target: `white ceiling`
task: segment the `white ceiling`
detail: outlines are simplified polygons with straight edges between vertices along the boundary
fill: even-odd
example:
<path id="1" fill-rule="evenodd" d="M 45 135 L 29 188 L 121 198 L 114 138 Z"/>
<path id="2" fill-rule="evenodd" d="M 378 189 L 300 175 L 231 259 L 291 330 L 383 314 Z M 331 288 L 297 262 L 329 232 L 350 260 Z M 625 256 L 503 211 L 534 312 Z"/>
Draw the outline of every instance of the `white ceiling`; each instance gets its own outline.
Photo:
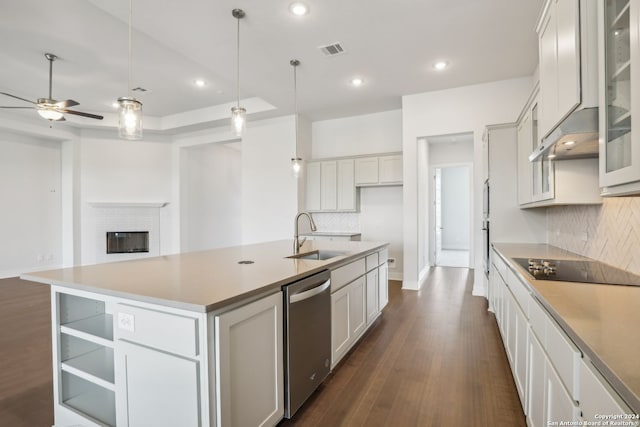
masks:
<path id="1" fill-rule="evenodd" d="M 537 44 L 534 26 L 543 0 L 306 0 L 311 10 L 307 16 L 297 18 L 287 10 L 292 0 L 183 0 L 179 1 L 133 0 L 133 84 L 150 90 L 135 96 L 143 102 L 145 116 L 164 117 L 234 102 L 236 78 L 236 21 L 231 14 L 232 8 L 241 7 L 248 15 L 241 21 L 240 94 L 242 99 L 259 98 L 276 107 L 256 117 L 276 116 L 293 113 L 293 75 L 289 60 L 295 57 L 301 61 L 298 71 L 298 110 L 312 121 L 401 108 L 402 95 L 531 75 L 537 64 Z M 54 64 L 53 98 L 74 99 L 82 104 L 74 109 L 96 113 L 114 113 L 111 104 L 116 98 L 127 95 L 127 50 L 128 0 L 3 1 L 0 17 L 0 90 L 30 99 L 47 97 L 48 65 L 43 53 L 50 52 L 60 56 Z M 317 47 L 339 41 L 347 53 L 336 57 L 326 57 Z M 442 58 L 451 64 L 444 72 L 435 71 L 431 65 Z M 353 88 L 349 82 L 356 74 L 365 80 L 363 87 Z M 1 96 L 0 105 L 23 105 L 19 102 Z M 205 88 L 199 90 L 193 83 L 199 77 L 209 82 Z M 0 114 L 16 114 L 15 110 L 0 110 Z M 211 122 L 221 119 L 212 115 Z"/>

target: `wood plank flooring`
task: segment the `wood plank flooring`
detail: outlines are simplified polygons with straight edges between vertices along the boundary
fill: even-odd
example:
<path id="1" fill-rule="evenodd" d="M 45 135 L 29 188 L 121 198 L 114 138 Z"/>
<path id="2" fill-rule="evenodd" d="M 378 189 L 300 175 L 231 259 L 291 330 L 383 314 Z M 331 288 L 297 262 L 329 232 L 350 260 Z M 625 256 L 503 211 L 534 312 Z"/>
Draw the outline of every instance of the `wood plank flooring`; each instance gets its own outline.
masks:
<path id="1" fill-rule="evenodd" d="M 347 356 L 292 420 L 284 420 L 279 426 L 451 426 L 522 427 L 526 425 L 494 317 L 486 311 L 486 299 L 471 296 L 473 273 L 466 268 L 433 268 L 427 282 L 421 291 L 402 291 L 400 282 L 390 282 L 390 301 L 381 317 L 353 351 Z M 0 283 L 0 420 L 0 426 L 23 427 L 48 427 L 53 425 L 49 286 L 4 278 Z"/>
<path id="2" fill-rule="evenodd" d="M 390 302 L 377 323 L 292 419 L 281 422 L 280 426 L 447 426 L 525 427 L 526 423 L 494 317 L 487 310 L 486 299 L 471 296 L 473 274 L 470 269 L 438 267 L 432 270 L 426 284 L 420 292 L 401 290 L 400 282 L 390 282 Z"/>
<path id="3" fill-rule="evenodd" d="M 50 286 L 12 278 L 0 280 L 0 426 L 15 427 L 49 427 L 53 425 L 53 395 L 51 349 L 51 329 Z"/>

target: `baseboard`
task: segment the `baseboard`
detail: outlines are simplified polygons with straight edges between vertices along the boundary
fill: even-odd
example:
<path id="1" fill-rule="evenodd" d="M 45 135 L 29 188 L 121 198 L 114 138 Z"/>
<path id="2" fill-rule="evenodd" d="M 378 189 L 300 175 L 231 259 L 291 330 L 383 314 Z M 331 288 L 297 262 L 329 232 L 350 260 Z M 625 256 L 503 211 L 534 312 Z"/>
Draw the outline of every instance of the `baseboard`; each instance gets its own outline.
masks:
<path id="1" fill-rule="evenodd" d="M 392 272 L 394 273 L 389 272 L 389 277 L 388 275 L 389 280 L 400 281 L 404 280 L 403 279 L 403 273 L 401 272 Z"/>

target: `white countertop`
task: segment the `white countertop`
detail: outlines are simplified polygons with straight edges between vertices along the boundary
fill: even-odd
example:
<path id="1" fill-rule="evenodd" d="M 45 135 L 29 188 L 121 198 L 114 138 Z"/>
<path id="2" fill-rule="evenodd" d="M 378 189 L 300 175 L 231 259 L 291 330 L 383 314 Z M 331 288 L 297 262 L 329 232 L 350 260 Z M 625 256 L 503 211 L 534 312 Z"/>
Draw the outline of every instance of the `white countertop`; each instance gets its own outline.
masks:
<path id="1" fill-rule="evenodd" d="M 102 294 L 201 312 L 209 312 L 249 297 L 280 288 L 284 284 L 292 282 L 322 270 L 339 266 L 385 247 L 388 243 L 359 241 L 306 241 L 299 252 L 304 253 L 316 250 L 344 251 L 345 255 L 323 261 L 285 258 L 292 254 L 293 240 L 271 242 L 220 249 L 147 258 L 136 260 L 93 265 L 22 274 L 20 278 L 37 282 L 68 287 Z M 253 261 L 253 264 L 237 264 L 246 260 Z"/>
<path id="2" fill-rule="evenodd" d="M 560 324 L 567 334 L 589 358 L 603 375 L 636 413 L 640 412 L 640 342 L 637 335 L 640 328 L 640 286 L 609 285 L 554 281 L 533 279 L 524 268 L 511 260 L 513 258 L 541 258 L 583 260 L 588 258 L 551 246 L 542 244 L 503 244 L 497 243 L 493 246 L 522 280 L 529 285 L 534 295 L 545 307 L 556 321 Z"/>

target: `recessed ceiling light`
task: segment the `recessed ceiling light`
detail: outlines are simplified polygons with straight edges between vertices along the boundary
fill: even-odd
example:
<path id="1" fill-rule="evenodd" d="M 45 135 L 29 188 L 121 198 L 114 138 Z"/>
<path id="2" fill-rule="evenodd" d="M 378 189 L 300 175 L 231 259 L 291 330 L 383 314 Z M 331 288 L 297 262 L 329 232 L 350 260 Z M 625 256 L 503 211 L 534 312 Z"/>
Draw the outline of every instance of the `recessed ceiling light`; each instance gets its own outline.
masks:
<path id="1" fill-rule="evenodd" d="M 571 140 L 563 142 L 563 146 L 564 145 L 570 146 L 575 144 L 575 141 Z"/>
<path id="2" fill-rule="evenodd" d="M 202 79 L 196 79 L 194 82 L 194 84 L 198 87 L 202 88 L 202 87 L 206 86 L 206 81 Z"/>
<path id="3" fill-rule="evenodd" d="M 296 3 L 292 3 L 289 7 L 290 12 L 297 16 L 302 16 L 306 15 L 309 11 L 309 10 L 308 6 L 303 3 L 299 2 L 294 2 Z"/>
<path id="4" fill-rule="evenodd" d="M 353 86 L 358 87 L 363 85 L 364 81 L 362 78 L 356 77 L 352 79 L 351 82 Z"/>
<path id="5" fill-rule="evenodd" d="M 435 63 L 434 62 L 433 68 L 439 71 L 441 71 L 448 67 L 448 62 L 444 61 L 439 61 Z"/>

